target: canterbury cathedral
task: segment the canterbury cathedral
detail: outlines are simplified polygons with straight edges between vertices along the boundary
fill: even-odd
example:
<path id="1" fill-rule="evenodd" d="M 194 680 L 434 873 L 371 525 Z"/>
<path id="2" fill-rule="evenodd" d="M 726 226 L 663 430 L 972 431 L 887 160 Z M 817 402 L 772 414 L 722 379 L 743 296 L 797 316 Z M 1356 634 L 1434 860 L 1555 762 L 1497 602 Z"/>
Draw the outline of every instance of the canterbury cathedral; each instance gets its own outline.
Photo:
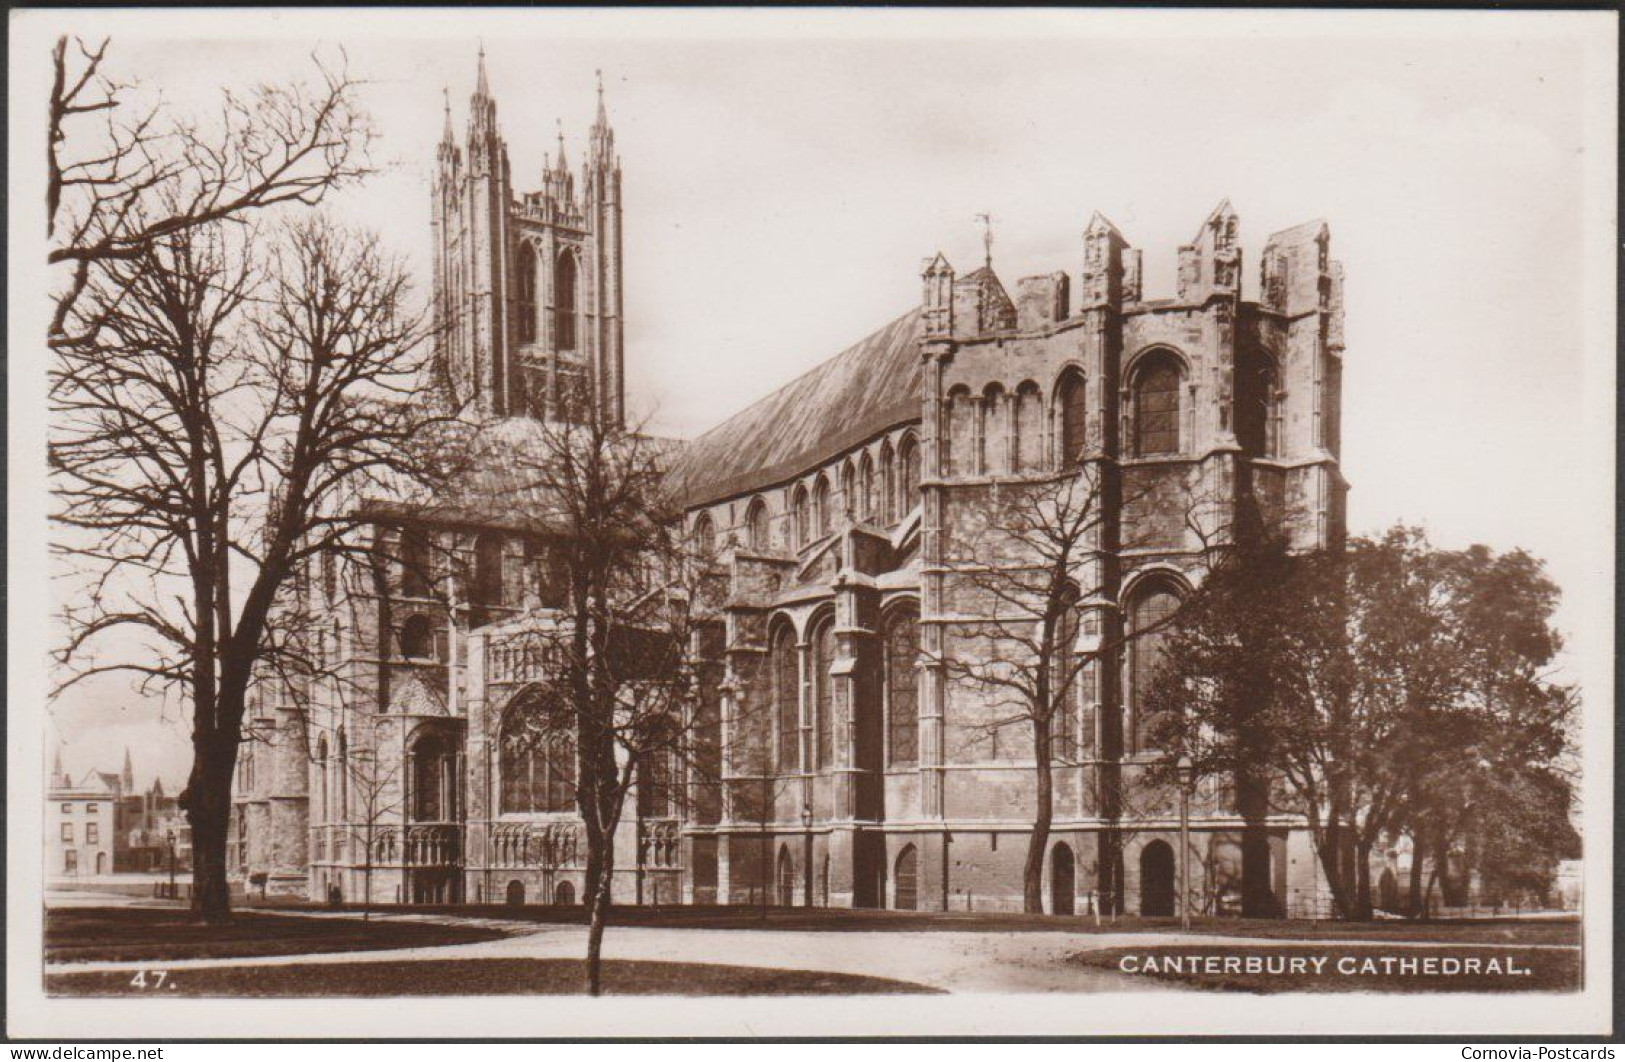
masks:
<path id="1" fill-rule="evenodd" d="M 1036 790 L 1032 725 L 951 661 L 986 649 L 954 632 L 988 603 L 952 558 L 1036 487 L 1084 476 L 1099 487 L 1100 520 L 1083 554 L 1065 640 L 1085 663 L 1051 729 L 1054 816 L 1043 864 L 1045 909 L 1056 914 L 1175 912 L 1181 807 L 1176 792 L 1145 777 L 1158 756 L 1144 694 L 1159 662 L 1165 621 L 1202 577 L 1204 549 L 1242 505 L 1277 514 L 1301 549 L 1343 537 L 1346 485 L 1339 470 L 1343 283 L 1324 222 L 1310 222 L 1269 236 L 1257 265 L 1256 299 L 1245 299 L 1238 215 L 1223 201 L 1177 251 L 1176 291 L 1145 291 L 1140 250 L 1105 216 L 1083 219 L 1074 262 L 1006 285 L 989 258 L 966 270 L 936 254 L 921 267 L 919 303 L 781 388 L 671 451 L 669 475 L 682 532 L 703 545 L 726 589 L 702 689 L 715 785 L 673 773 L 636 786 L 618 834 L 613 895 L 621 903 L 817 905 L 960 911 L 1019 910 Z M 563 139 L 542 163 L 537 190 L 518 192 L 482 57 L 463 136 L 456 135 L 449 103 L 430 188 L 437 389 L 478 412 L 478 465 L 432 520 L 377 505 L 371 533 L 397 563 L 381 578 L 356 579 L 343 558 L 323 558 L 298 577 L 333 683 L 296 698 L 274 681 L 260 683 L 237 775 L 232 860 L 250 894 L 298 894 L 322 902 L 572 904 L 582 900 L 586 843 L 575 812 L 573 756 L 507 739 L 540 662 L 519 650 L 525 630 L 557 621 L 567 588 L 517 466 L 542 423 L 588 395 L 598 415 L 624 422 L 622 169 L 602 92 L 582 157 L 572 166 Z M 1239 895 L 1241 819 L 1225 786 L 1200 784 L 1189 797 L 1188 888 L 1198 910 L 1220 912 Z M 1309 836 L 1298 816 L 1270 819 L 1270 881 L 1285 913 L 1307 911 L 1322 893 Z"/>

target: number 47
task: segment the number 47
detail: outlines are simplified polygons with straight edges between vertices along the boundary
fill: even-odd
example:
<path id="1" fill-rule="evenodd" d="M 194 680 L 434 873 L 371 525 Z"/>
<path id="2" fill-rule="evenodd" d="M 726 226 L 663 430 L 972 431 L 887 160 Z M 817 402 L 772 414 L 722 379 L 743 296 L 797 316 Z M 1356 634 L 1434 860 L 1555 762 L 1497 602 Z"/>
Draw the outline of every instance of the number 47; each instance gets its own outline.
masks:
<path id="1" fill-rule="evenodd" d="M 130 983 L 131 987 L 161 989 L 167 978 L 167 970 L 156 970 L 150 971 L 142 970 L 136 972 Z"/>

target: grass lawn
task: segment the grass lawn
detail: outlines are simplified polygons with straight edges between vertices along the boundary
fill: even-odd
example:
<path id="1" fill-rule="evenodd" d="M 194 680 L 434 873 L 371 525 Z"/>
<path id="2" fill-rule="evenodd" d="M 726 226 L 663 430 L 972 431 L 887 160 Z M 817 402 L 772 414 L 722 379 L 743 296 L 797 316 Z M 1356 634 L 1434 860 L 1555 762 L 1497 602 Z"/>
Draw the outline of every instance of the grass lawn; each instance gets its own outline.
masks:
<path id="1" fill-rule="evenodd" d="M 156 961 L 201 958 L 256 957 L 310 953 L 357 951 L 470 943 L 504 937 L 502 929 L 346 918 L 317 918 L 238 911 L 229 925 L 211 926 L 192 921 L 189 911 L 172 908 L 120 907 L 98 908 L 52 908 L 46 913 L 45 950 L 47 962 Z"/>
<path id="2" fill-rule="evenodd" d="M 1075 955 L 1070 962 L 1198 988 L 1266 994 L 1285 992 L 1573 992 L 1581 987 L 1581 952 L 1577 949 L 1482 946 L 1394 947 L 1345 945 L 1331 942 L 1325 945 L 1180 945 L 1106 949 Z M 1399 968 L 1402 960 L 1416 960 L 1418 965 L 1410 970 Z M 1474 972 L 1469 964 L 1476 961 L 1480 968 Z"/>
<path id="3" fill-rule="evenodd" d="M 827 908 L 724 906 L 627 907 L 616 906 L 611 913 L 611 925 L 701 929 L 822 931 L 837 932 L 905 930 L 909 931 L 1119 933 L 1178 932 L 1178 919 L 1129 916 L 1102 920 L 1098 928 L 1092 916 L 1065 917 L 993 912 L 944 912 Z M 1224 918 L 1193 919 L 1192 932 L 1210 935 L 1286 939 L 1431 940 L 1482 943 L 1579 943 L 1579 919 L 1477 920 L 1414 922 L 1390 919 L 1361 923 L 1321 921 Z M 411 910 L 557 924 L 586 924 L 586 910 L 579 906 L 548 906 L 465 905 Z"/>
<path id="4" fill-rule="evenodd" d="M 490 959 L 358 962 L 193 969 L 169 972 L 160 982 L 151 972 L 144 974 L 145 988 L 132 984 L 132 972 L 96 972 L 47 975 L 47 994 L 82 996 L 221 996 L 296 997 L 520 995 L 573 995 L 584 993 L 583 962 L 571 959 L 494 958 Z M 938 993 L 937 989 L 901 981 L 845 974 L 687 963 L 605 960 L 603 972 L 605 994 L 636 995 L 825 995 Z"/>

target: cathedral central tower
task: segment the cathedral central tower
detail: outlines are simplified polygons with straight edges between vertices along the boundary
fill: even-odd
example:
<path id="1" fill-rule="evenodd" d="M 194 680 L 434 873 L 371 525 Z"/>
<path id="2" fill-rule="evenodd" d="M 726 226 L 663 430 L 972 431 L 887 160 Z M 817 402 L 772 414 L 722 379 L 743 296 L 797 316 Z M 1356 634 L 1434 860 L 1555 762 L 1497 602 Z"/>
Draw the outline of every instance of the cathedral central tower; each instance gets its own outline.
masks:
<path id="1" fill-rule="evenodd" d="M 624 398 L 621 169 L 599 82 L 597 112 L 578 175 L 570 170 L 562 129 L 556 155 L 545 158 L 538 190 L 515 195 L 506 143 L 500 132 L 482 48 L 464 143 L 457 144 L 448 101 L 432 188 L 433 269 L 436 365 L 440 381 L 456 402 L 485 416 L 528 416 L 545 419 L 578 418 L 591 409 L 618 425 L 624 424 Z"/>

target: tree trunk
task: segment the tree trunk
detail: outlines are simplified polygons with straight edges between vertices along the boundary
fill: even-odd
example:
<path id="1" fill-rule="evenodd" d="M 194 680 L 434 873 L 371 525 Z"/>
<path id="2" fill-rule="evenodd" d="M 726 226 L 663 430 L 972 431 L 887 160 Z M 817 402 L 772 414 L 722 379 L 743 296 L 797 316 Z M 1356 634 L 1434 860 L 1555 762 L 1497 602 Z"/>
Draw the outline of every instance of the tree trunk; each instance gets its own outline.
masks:
<path id="1" fill-rule="evenodd" d="M 1267 821 L 1269 806 L 1267 782 L 1260 782 L 1248 772 L 1238 770 L 1235 779 L 1238 810 L 1243 820 L 1241 843 L 1242 881 L 1242 916 L 1252 918 L 1279 918 L 1281 913 L 1274 891 L 1269 831 Z"/>
<path id="2" fill-rule="evenodd" d="M 227 875 L 227 855 L 230 814 L 230 786 L 236 751 L 235 740 L 228 744 L 205 736 L 194 740 L 194 764 L 183 798 L 193 840 L 193 891 L 191 906 L 192 913 L 207 924 L 225 924 L 231 918 L 229 885 Z"/>
<path id="3" fill-rule="evenodd" d="M 1426 909 L 1423 895 L 1424 873 L 1424 863 L 1426 847 L 1425 833 L 1419 829 L 1412 833 L 1413 846 L 1411 867 L 1409 873 L 1409 892 L 1407 906 L 1407 916 L 1413 919 L 1425 917 Z"/>
<path id="4" fill-rule="evenodd" d="M 1033 825 L 1023 871 L 1023 888 L 1024 912 L 1031 914 L 1044 913 L 1043 894 L 1043 873 L 1048 840 L 1053 819 L 1053 776 L 1050 754 L 1048 723 L 1034 720 L 1035 744 L 1036 802 Z"/>
<path id="5" fill-rule="evenodd" d="M 1354 847 L 1355 863 L 1353 868 L 1356 886 L 1353 909 L 1350 913 L 1351 919 L 1359 921 L 1367 921 L 1372 918 L 1373 906 L 1372 902 L 1369 858 L 1372 845 L 1370 840 L 1358 839 Z"/>
<path id="6" fill-rule="evenodd" d="M 1350 847 L 1346 839 L 1346 828 L 1333 817 L 1325 826 L 1315 828 L 1314 835 L 1316 853 L 1330 889 L 1336 914 L 1342 918 L 1356 918 L 1356 888 L 1350 866 Z"/>
<path id="7" fill-rule="evenodd" d="M 589 931 L 586 962 L 587 968 L 587 991 L 590 996 L 601 995 L 602 944 L 611 900 L 609 884 L 611 875 L 604 872 L 601 866 L 596 886 L 590 893 Z"/>

